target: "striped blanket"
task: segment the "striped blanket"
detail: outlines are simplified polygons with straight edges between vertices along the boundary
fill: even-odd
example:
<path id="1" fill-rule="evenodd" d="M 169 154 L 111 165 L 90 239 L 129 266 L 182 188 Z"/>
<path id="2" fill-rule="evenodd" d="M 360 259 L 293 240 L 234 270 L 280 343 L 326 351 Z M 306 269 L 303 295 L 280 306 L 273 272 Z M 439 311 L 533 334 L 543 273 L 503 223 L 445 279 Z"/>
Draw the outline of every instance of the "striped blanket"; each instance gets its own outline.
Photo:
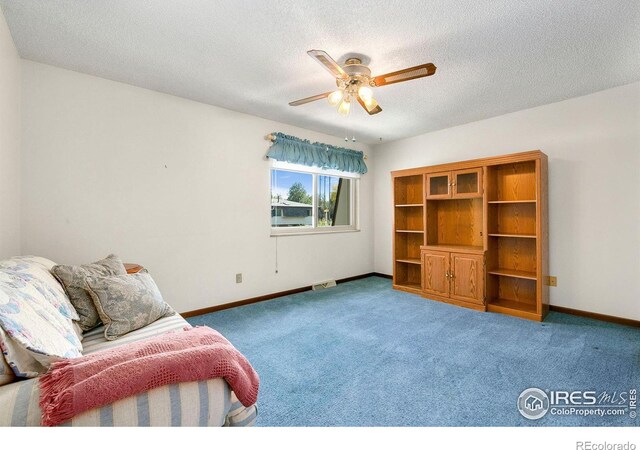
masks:
<path id="1" fill-rule="evenodd" d="M 93 409 L 75 417 L 64 425 L 69 426 L 249 426 L 254 423 L 257 413 L 256 405 L 246 408 L 237 400 L 234 393 L 223 379 L 217 378 L 205 381 L 182 383 L 165 386 L 121 400 L 101 408 Z M 39 391 L 37 378 L 0 386 L 0 426 L 40 426 Z M 104 339 L 102 327 L 86 333 L 83 341 L 84 353 L 87 354 L 183 328 L 187 323 L 182 317 L 177 315 L 164 318 L 140 330 L 135 331 L 115 341 L 108 341 Z"/>

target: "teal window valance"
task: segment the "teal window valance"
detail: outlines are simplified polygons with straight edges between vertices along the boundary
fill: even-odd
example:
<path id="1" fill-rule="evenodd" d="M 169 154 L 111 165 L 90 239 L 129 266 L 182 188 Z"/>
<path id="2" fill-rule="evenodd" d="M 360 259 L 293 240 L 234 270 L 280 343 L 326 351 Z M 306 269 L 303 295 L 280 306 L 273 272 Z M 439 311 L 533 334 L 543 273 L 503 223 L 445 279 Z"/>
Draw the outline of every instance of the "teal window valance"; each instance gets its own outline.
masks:
<path id="1" fill-rule="evenodd" d="M 304 140 L 278 132 L 272 134 L 275 139 L 267 154 L 268 157 L 277 160 L 302 165 L 362 174 L 366 173 L 367 169 L 362 152 L 317 142 L 312 143 L 308 140 Z"/>

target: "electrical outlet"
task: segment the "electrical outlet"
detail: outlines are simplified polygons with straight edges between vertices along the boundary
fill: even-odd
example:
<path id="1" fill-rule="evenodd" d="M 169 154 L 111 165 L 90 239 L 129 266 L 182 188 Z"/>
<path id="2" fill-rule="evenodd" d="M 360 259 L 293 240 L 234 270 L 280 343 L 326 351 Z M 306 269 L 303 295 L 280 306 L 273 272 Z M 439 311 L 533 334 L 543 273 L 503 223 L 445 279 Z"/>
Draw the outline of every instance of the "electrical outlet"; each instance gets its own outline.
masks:
<path id="1" fill-rule="evenodd" d="M 242 273 L 238 273 L 237 275 L 236 273 L 236 283 L 242 283 L 243 279 L 242 278 Z"/>
<path id="2" fill-rule="evenodd" d="M 548 285 L 552 287 L 557 287 L 557 277 L 553 276 L 549 276 L 548 279 Z"/>

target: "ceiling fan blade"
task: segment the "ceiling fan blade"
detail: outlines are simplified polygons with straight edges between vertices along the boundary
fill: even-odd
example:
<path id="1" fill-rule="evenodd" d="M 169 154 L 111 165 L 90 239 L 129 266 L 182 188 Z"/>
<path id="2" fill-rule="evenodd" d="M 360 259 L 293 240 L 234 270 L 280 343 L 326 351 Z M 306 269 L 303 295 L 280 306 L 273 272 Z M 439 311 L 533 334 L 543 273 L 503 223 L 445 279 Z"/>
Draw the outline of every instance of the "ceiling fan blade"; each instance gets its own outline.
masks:
<path id="1" fill-rule="evenodd" d="M 324 93 L 294 101 L 289 103 L 290 106 L 297 106 L 312 102 L 318 100 L 328 97 L 332 92 L 332 91 Z"/>
<path id="2" fill-rule="evenodd" d="M 317 61 L 326 69 L 336 78 L 346 78 L 347 76 L 343 69 L 338 65 L 334 59 L 325 52 L 321 50 L 310 50 L 306 53 Z"/>
<path id="3" fill-rule="evenodd" d="M 369 115 L 373 115 L 382 112 L 382 108 L 376 103 L 375 107 L 374 107 L 370 110 L 366 105 L 364 101 L 361 99 L 359 95 L 358 94 L 357 99 L 358 102 Z"/>
<path id="4" fill-rule="evenodd" d="M 377 87 L 411 80 L 428 76 L 435 74 L 436 70 L 436 66 L 431 63 L 425 64 L 382 75 L 376 76 L 373 80 L 373 82 Z"/>

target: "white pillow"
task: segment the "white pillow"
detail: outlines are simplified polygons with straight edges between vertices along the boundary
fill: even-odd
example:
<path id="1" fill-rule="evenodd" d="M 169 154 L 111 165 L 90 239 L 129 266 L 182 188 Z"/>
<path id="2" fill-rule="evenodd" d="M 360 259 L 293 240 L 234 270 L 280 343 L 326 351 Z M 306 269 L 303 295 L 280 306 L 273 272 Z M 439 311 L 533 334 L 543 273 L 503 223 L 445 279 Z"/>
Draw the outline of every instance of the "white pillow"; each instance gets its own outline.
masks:
<path id="1" fill-rule="evenodd" d="M 23 275 L 9 270 L 0 269 L 0 326 L 4 332 L 0 337 L 0 345 L 8 362 L 16 375 L 23 377 L 34 377 L 39 375 L 52 363 L 61 359 L 79 357 L 82 351 L 82 345 L 74 329 L 73 322 L 54 307 L 43 293 L 44 283 L 36 278 L 26 282 Z"/>

